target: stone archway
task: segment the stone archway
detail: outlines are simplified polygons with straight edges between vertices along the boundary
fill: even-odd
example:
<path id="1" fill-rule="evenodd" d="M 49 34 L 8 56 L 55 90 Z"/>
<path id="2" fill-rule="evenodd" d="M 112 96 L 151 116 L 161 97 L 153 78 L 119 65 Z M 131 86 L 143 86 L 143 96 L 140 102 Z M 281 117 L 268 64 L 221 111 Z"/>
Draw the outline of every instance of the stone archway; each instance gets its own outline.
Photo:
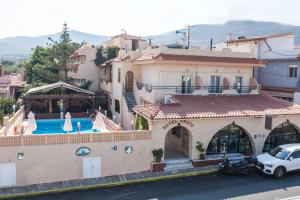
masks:
<path id="1" fill-rule="evenodd" d="M 229 153 L 241 153 L 247 155 L 249 155 L 253 153 L 253 146 L 254 144 L 249 134 L 242 128 L 241 127 L 234 124 L 232 124 L 223 128 L 216 133 L 210 141 L 206 151 L 207 156 L 208 155 L 220 154 Z"/>
<path id="2" fill-rule="evenodd" d="M 189 130 L 188 129 L 184 127 L 179 125 L 179 126 L 174 127 L 168 131 L 165 137 L 165 159 L 170 159 L 187 158 L 191 158 L 191 154 L 192 136 Z"/>
<path id="3" fill-rule="evenodd" d="M 267 152 L 273 149 L 278 146 L 283 144 L 296 143 L 300 143 L 300 137 L 299 128 L 292 124 L 288 122 L 284 122 L 276 127 L 272 130 L 271 131 L 265 141 L 263 149 L 263 152 Z"/>
<path id="4" fill-rule="evenodd" d="M 134 80 L 134 73 L 132 71 L 128 71 L 126 74 L 125 81 L 125 91 L 128 92 L 133 92 Z"/>

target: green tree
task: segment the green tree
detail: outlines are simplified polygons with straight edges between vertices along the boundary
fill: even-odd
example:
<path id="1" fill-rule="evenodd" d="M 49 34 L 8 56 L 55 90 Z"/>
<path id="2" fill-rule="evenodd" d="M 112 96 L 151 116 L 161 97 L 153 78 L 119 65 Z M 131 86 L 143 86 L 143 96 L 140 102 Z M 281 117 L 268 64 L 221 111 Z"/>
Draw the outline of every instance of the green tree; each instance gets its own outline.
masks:
<path id="1" fill-rule="evenodd" d="M 52 83 L 58 81 L 59 79 L 58 75 L 59 71 L 59 68 L 54 63 L 54 59 L 52 55 L 51 48 L 47 47 L 37 46 L 33 51 L 33 52 L 29 59 L 24 63 L 25 69 L 25 78 L 28 84 L 48 83 Z"/>
<path id="2" fill-rule="evenodd" d="M 120 49 L 119 47 L 115 46 L 110 46 L 109 48 L 108 46 L 107 55 L 107 60 L 110 60 L 117 57 L 118 53 Z"/>
<path id="3" fill-rule="evenodd" d="M 96 58 L 94 62 L 96 62 L 94 63 L 98 66 L 102 64 L 106 61 L 106 59 L 103 55 L 103 46 L 101 46 L 97 48 Z"/>
<path id="4" fill-rule="evenodd" d="M 51 38 L 48 39 L 52 42 L 48 45 L 50 45 L 52 54 L 54 60 L 53 64 L 59 68 L 59 77 L 61 81 L 68 82 L 68 69 L 67 65 L 69 57 L 72 53 L 80 47 L 80 44 L 76 43 L 71 40 L 69 31 L 67 25 L 66 21 L 63 25 L 63 30 L 58 41 L 56 41 Z"/>
<path id="5" fill-rule="evenodd" d="M 26 81 L 30 84 L 39 85 L 47 83 L 52 83 L 56 82 L 60 80 L 63 81 L 68 82 L 68 73 L 67 75 L 68 70 L 67 65 L 69 57 L 74 51 L 80 47 L 80 44 L 72 42 L 68 29 L 67 25 L 65 22 L 63 25 L 63 30 L 58 41 L 56 41 L 49 37 L 50 42 L 45 47 L 39 46 L 33 49 L 33 52 L 29 59 L 24 63 L 25 69 L 25 77 Z"/>

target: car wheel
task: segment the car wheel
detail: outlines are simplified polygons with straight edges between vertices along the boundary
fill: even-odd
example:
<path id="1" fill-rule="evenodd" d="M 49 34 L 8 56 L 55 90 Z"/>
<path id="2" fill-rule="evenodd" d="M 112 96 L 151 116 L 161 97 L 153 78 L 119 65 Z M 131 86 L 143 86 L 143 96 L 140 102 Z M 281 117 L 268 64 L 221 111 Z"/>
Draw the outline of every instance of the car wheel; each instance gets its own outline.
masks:
<path id="1" fill-rule="evenodd" d="M 285 171 L 283 167 L 279 167 L 277 168 L 276 168 L 274 172 L 274 176 L 277 178 L 282 178 L 284 175 Z"/>

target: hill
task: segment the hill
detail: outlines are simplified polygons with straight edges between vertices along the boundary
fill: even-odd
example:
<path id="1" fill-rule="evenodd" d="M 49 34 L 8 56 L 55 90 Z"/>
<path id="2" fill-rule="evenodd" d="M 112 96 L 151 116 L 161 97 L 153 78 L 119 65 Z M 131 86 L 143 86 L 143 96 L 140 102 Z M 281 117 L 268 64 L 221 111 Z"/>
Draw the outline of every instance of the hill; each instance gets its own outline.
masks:
<path id="1" fill-rule="evenodd" d="M 244 21 L 232 21 L 222 24 L 203 24 L 193 25 L 191 28 L 191 45 L 206 48 L 209 46 L 210 37 L 213 39 L 213 43 L 217 43 L 226 40 L 226 34 L 230 32 L 232 33 L 234 37 L 243 36 L 250 37 L 252 36 L 292 32 L 296 34 L 295 43 L 300 45 L 300 26 L 291 25 L 272 22 L 254 21 L 246 20 Z M 45 45 L 48 40 L 48 36 L 58 40 L 60 33 L 57 33 L 52 35 L 46 35 L 35 37 L 30 37 L 22 36 L 0 39 L 0 58 L 3 58 L 13 60 L 19 60 L 27 57 L 30 53 L 32 48 L 38 45 Z M 85 41 L 95 45 L 100 44 L 109 39 L 109 36 L 98 35 L 90 34 L 74 30 L 70 30 L 71 39 L 76 42 L 80 42 Z M 180 34 L 176 34 L 174 30 L 165 34 L 148 36 L 147 38 L 152 37 L 154 44 L 167 44 L 182 43 Z"/>

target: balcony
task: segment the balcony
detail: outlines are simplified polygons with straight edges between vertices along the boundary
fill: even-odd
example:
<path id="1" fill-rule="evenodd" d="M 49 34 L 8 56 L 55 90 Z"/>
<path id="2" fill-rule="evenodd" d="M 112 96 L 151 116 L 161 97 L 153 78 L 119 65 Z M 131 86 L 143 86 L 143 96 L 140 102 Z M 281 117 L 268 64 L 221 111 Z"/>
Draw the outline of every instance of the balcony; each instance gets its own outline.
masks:
<path id="1" fill-rule="evenodd" d="M 142 83 L 140 82 L 136 82 L 136 87 L 137 85 L 138 90 L 142 90 L 142 88 L 145 88 L 145 92 L 146 91 L 150 93 L 154 90 L 165 90 L 169 92 L 169 93 L 180 94 L 190 94 L 196 95 L 217 94 L 248 94 L 258 90 L 258 86 L 238 86 L 240 87 L 234 86 L 185 86 L 187 87 L 179 86 L 154 86 L 147 84 Z"/>

